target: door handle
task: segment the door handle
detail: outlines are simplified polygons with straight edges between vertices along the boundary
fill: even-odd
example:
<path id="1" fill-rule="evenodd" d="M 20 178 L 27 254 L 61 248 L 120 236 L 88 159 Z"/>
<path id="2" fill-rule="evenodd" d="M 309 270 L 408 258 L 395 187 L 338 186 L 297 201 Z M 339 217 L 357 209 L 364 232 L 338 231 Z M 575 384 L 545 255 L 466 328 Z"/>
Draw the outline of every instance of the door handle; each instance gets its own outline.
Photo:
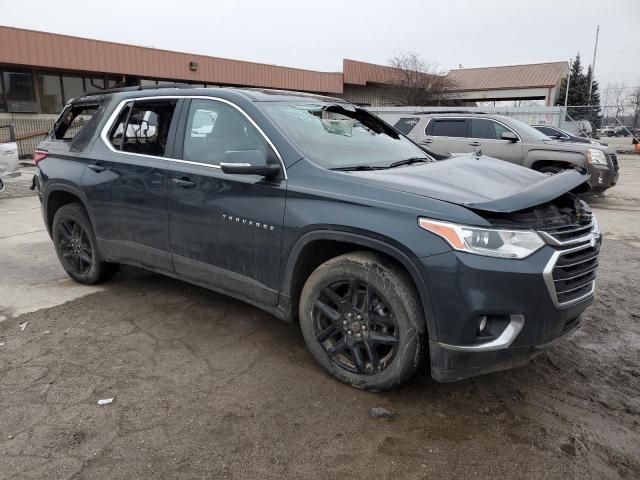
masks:
<path id="1" fill-rule="evenodd" d="M 430 144 L 434 141 L 431 139 L 424 139 L 419 142 L 422 144 Z"/>
<path id="2" fill-rule="evenodd" d="M 106 168 L 103 166 L 97 163 L 93 164 L 88 165 L 88 168 L 98 173 L 104 171 Z"/>
<path id="3" fill-rule="evenodd" d="M 180 178 L 173 178 L 172 181 L 175 185 L 179 186 L 186 189 L 195 187 L 195 183 L 191 181 L 188 177 L 184 177 Z"/>
<path id="4" fill-rule="evenodd" d="M 477 141 L 475 141 L 468 144 L 471 146 L 478 147 L 482 146 L 481 145 L 481 143 Z"/>

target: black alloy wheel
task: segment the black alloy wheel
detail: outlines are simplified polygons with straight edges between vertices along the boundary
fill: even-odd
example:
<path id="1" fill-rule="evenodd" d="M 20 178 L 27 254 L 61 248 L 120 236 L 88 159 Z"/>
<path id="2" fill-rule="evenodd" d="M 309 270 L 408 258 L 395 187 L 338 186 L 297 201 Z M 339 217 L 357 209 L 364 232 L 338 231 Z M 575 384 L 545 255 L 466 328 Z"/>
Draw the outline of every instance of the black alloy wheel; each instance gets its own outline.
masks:
<path id="1" fill-rule="evenodd" d="M 340 381 L 361 389 L 372 391 L 386 390 L 403 383 L 413 374 L 422 361 L 423 337 L 427 332 L 420 297 L 411 279 L 401 266 L 389 259 L 371 251 L 357 251 L 344 254 L 326 261 L 314 270 L 306 281 L 299 298 L 299 321 L 304 338 L 312 356 L 325 371 Z"/>
<path id="2" fill-rule="evenodd" d="M 316 337 L 327 353 L 336 364 L 349 372 L 367 375 L 377 374 L 389 366 L 396 354 L 399 342 L 398 335 L 399 329 L 392 311 L 382 297 L 372 286 L 361 280 L 352 278 L 332 283 L 321 289 L 313 305 L 313 314 Z"/>
<path id="3" fill-rule="evenodd" d="M 69 276 L 79 283 L 91 285 L 109 279 L 118 271 L 119 265 L 114 263 L 110 263 L 103 260 L 98 249 L 91 222 L 84 207 L 78 203 L 70 203 L 62 206 L 55 212 L 51 228 L 52 236 L 57 255 L 62 266 Z"/>
<path id="4" fill-rule="evenodd" d="M 85 275 L 90 271 L 94 261 L 94 254 L 92 246 L 87 233 L 79 222 L 73 219 L 67 218 L 58 223 L 57 228 L 57 232 L 59 240 L 59 246 L 61 253 L 61 260 L 65 269 L 70 272 L 80 275 Z"/>

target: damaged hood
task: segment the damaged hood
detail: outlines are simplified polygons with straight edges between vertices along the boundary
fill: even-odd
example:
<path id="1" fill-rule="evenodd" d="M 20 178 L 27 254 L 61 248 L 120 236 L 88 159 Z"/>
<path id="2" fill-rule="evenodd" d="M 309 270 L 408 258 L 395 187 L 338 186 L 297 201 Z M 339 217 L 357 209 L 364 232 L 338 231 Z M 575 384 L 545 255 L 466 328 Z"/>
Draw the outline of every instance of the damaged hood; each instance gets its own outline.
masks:
<path id="1" fill-rule="evenodd" d="M 469 154 L 443 161 L 375 171 L 355 171 L 350 173 L 370 184 L 461 205 L 472 209 L 493 212 L 513 212 L 548 202 L 580 186 L 589 180 L 589 175 L 575 170 L 567 170 L 555 175 L 542 174 L 533 170 L 489 157 Z"/>

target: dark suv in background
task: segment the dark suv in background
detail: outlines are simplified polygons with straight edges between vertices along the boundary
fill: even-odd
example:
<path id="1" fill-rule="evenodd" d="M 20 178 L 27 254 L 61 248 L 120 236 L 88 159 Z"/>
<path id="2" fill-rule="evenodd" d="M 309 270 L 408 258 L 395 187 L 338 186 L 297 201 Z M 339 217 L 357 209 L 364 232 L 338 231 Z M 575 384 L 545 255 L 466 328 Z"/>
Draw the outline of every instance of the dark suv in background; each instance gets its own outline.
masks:
<path id="1" fill-rule="evenodd" d="M 286 321 L 298 321 L 311 354 L 326 371 L 343 382 L 369 390 L 383 390 L 406 381 L 428 351 L 432 377 L 445 382 L 518 365 L 580 325 L 580 315 L 593 301 L 600 237 L 595 217 L 575 193 L 587 189 L 588 175 L 575 169 L 551 176 L 484 156 L 470 154 L 439 162 L 379 118 L 340 99 L 264 89 L 135 88 L 86 94 L 67 105 L 49 135 L 35 153 L 36 179 L 43 216 L 62 266 L 77 282 L 92 284 L 109 278 L 125 263 L 181 279 L 244 300 Z"/>

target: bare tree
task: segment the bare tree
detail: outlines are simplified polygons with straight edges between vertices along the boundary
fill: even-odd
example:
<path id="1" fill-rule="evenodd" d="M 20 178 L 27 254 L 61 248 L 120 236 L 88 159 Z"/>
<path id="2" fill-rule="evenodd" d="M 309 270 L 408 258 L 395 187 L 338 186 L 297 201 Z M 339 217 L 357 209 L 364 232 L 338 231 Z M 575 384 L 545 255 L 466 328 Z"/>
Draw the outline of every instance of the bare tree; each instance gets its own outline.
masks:
<path id="1" fill-rule="evenodd" d="M 633 110 L 633 128 L 635 129 L 640 123 L 640 86 L 637 86 L 632 92 L 629 96 L 629 101 L 630 105 Z"/>
<path id="2" fill-rule="evenodd" d="M 451 91 L 456 87 L 453 83 L 443 72 L 438 70 L 436 66 L 425 62 L 416 53 L 408 52 L 397 55 L 388 61 L 390 66 L 387 91 L 387 95 L 392 102 L 401 105 L 411 105 L 420 106 L 441 104 L 451 99 Z"/>
<path id="3" fill-rule="evenodd" d="M 614 118 L 618 119 L 624 112 L 628 102 L 627 97 L 627 86 L 623 83 L 616 83 L 612 84 L 608 84 L 604 92 L 605 94 L 605 104 L 614 108 Z"/>

